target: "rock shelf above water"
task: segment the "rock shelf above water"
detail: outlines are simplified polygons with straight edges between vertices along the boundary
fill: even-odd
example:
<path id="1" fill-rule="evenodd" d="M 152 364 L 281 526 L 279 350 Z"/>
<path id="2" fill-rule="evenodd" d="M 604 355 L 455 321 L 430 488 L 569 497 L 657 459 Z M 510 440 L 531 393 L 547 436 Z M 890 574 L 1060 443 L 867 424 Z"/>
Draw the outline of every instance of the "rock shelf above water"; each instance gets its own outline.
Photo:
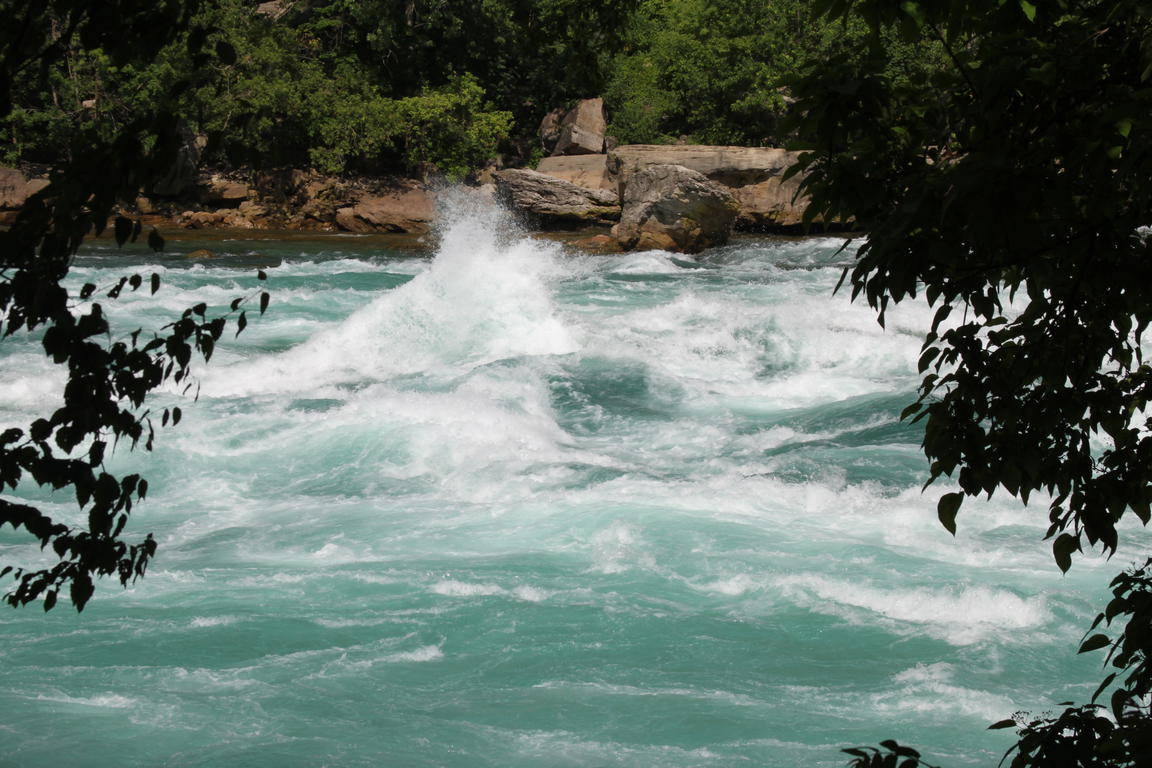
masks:
<path id="1" fill-rule="evenodd" d="M 783 175 L 799 154 L 782 149 L 692 145 L 622 145 L 605 153 L 556 155 L 542 159 L 535 170 L 513 168 L 489 174 L 489 189 L 529 227 L 543 230 L 593 225 L 606 227 L 623 223 L 613 235 L 621 248 L 658 248 L 691 251 L 725 242 L 727 230 L 772 231 L 794 229 L 800 225 L 806 200 L 797 196 L 799 179 L 783 180 Z M 182 194 L 166 197 L 153 194 L 139 199 L 128 215 L 147 215 L 178 227 L 349 231 L 361 233 L 426 233 L 434 227 L 436 187 L 411 179 L 342 179 L 294 169 L 258 174 L 201 173 Z M 647 196 L 629 195 L 629 185 L 640 175 L 656 167 L 673 167 L 697 174 L 724 192 L 695 195 L 705 188 L 694 182 L 667 194 L 670 204 L 643 212 L 628 211 L 629 199 Z M 25 199 L 48 183 L 13 169 L 0 169 L 0 225 L 12 220 Z M 719 217 L 709 221 L 677 219 L 671 211 L 714 211 Z M 704 200 L 730 196 L 731 202 L 716 208 Z M 631 222 L 645 220 L 643 237 L 635 236 Z M 687 179 L 681 172 L 660 172 L 660 178 Z M 683 238 L 684 232 L 709 232 L 703 239 Z M 723 212 L 734 205 L 735 217 Z"/>

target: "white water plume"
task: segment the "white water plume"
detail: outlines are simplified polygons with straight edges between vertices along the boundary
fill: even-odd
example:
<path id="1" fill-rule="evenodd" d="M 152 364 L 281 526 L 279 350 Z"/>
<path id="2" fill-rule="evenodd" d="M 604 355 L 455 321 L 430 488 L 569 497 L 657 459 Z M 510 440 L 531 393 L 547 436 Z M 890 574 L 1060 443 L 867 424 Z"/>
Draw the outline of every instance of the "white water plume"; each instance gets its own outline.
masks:
<path id="1" fill-rule="evenodd" d="M 359 384 L 411 374 L 459 373 L 500 360 L 524 356 L 566 354 L 579 348 L 575 336 L 557 316 L 548 280 L 557 274 L 557 245 L 527 238 L 517 230 L 506 213 L 473 197 L 454 207 L 443 223 L 438 249 L 429 267 L 407 283 L 384 294 L 337 325 L 324 330 L 289 351 L 210 373 L 204 384 L 204 395 L 234 396 L 315 390 L 326 385 Z"/>

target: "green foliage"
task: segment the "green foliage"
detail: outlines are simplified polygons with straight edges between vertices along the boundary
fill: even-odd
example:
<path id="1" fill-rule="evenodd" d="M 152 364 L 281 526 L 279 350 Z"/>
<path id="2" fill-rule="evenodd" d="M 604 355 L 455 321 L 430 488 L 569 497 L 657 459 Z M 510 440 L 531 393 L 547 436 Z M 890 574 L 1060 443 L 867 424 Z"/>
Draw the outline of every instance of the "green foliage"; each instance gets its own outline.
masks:
<path id="1" fill-rule="evenodd" d="M 920 296 L 938 308 L 922 348 L 920 397 L 904 414 L 924 423 L 930 481 L 952 476 L 961 490 L 942 499 L 937 514 L 952 532 L 963 498 L 1005 492 L 1026 502 L 1043 492 L 1054 559 L 1063 572 L 1086 545 L 1114 554 L 1125 517 L 1146 525 L 1152 515 L 1152 492 L 1147 471 L 1152 454 L 1152 368 L 1142 357 L 1142 334 L 1152 320 L 1152 242 L 1143 234 L 1152 206 L 1152 126 L 1146 117 L 1152 104 L 1152 6 L 1133 0 L 1057 0 L 1051 3 L 832 1 L 823 4 L 831 17 L 855 13 L 871 30 L 862 55 L 836 55 L 797 82 L 797 129 L 811 150 L 795 170 L 806 172 L 801 188 L 812 196 L 807 216 L 857 221 L 870 232 L 846 276 L 854 298 L 863 297 L 883 321 L 890 305 Z M 1145 656 L 1150 636 L 1146 570 L 1142 569 L 1114 581 L 1114 599 L 1099 621 L 1127 617 L 1123 638 L 1088 637 L 1083 650 L 1111 647 L 1110 660 L 1128 674 L 1112 695 L 1111 719 L 1092 704 L 1021 723 L 1012 766 L 1148 765 L 1149 682 Z M 885 34 L 936 38 L 952 64 L 923 79 L 895 77 Z M 1097 696 L 1117 679 L 1108 675 Z"/>
<path id="2" fill-rule="evenodd" d="M 402 144 L 406 164 L 411 168 L 434 169 L 451 178 L 459 178 L 494 155 L 497 142 L 508 133 L 512 120 L 511 112 L 482 111 L 483 91 L 472 77 L 463 77 L 453 82 L 447 87 L 396 101 L 394 109 L 398 119 L 398 128 L 392 140 Z"/>
<path id="3" fill-rule="evenodd" d="M 1093 702 L 1118 678 L 1123 677 L 1120 684 L 1111 693 L 1112 714 L 1118 722 L 1123 722 L 1127 714 L 1142 707 L 1146 716 L 1152 716 L 1149 698 L 1152 694 L 1152 559 L 1148 559 L 1141 567 L 1122 572 L 1112 582 L 1113 597 L 1103 612 L 1096 617 L 1089 631 L 1095 630 L 1103 623 L 1109 626 L 1122 616 L 1125 620 L 1122 633 L 1114 641 L 1101 633 L 1085 637 L 1080 649 L 1082 653 L 1108 648 L 1106 663 L 1118 670 L 1105 677 L 1093 697 Z"/>
<path id="4" fill-rule="evenodd" d="M 247 0 L 216 0 L 206 5 L 148 61 L 114 62 L 101 49 L 72 44 L 55 57 L 44 76 L 15 78 L 14 109 L 0 121 L 0 162 L 49 162 L 68 157 L 94 133 L 107 140 L 156 100 L 178 94 L 172 106 L 197 132 L 209 136 L 208 161 L 233 166 L 284 167 L 309 161 L 325 172 L 434 171 L 457 177 L 488 160 L 501 147 L 529 159 L 540 118 L 552 108 L 605 93 L 616 136 L 627 142 L 675 141 L 680 137 L 720 144 L 780 144 L 785 137 L 779 124 L 789 105 L 783 79 L 838 50 L 856 50 L 865 28 L 859 22 L 844 26 L 813 20 L 803 0 L 486 0 L 472 3 L 375 0 L 299 0 L 277 19 L 256 12 Z M 933 61 L 929 51 L 891 39 L 893 66 L 918 72 Z"/>
<path id="5" fill-rule="evenodd" d="M 1106 609 L 1097 616 L 1081 644 L 1080 653 L 1086 653 L 1108 649 L 1105 663 L 1116 669 L 1102 680 L 1089 704 L 1078 706 L 1066 701 L 1062 713 L 1032 718 L 1021 716 L 994 724 L 991 728 L 1018 727 L 1018 741 L 1004 757 L 1012 756 L 1011 768 L 1030 768 L 1034 766 L 1080 768 L 1132 768 L 1147 765 L 1152 758 L 1152 705 L 1148 696 L 1152 690 L 1152 669 L 1148 663 L 1152 654 L 1152 558 L 1142 566 L 1125 571 L 1112 580 L 1113 597 Z M 1113 640 L 1103 633 L 1089 634 L 1104 624 L 1110 626 L 1119 619 L 1124 620 L 1122 633 Z M 1107 692 L 1111 717 L 1104 712 L 1105 706 L 1095 701 Z M 1119 677 L 1121 685 L 1110 688 Z"/>
<path id="6" fill-rule="evenodd" d="M 15 83 L 12 111 L 0 122 L 0 161 L 12 164 L 20 160 L 47 163 L 71 156 L 93 138 L 107 142 L 131 124 L 141 108 L 160 99 L 176 79 L 170 64 L 160 51 L 161 60 L 155 63 L 117 62 L 101 49 L 86 50 L 74 44 L 61 51 L 61 60 L 47 70 L 42 78 L 18 78 Z"/>
<path id="7" fill-rule="evenodd" d="M 313 0 L 295 3 L 287 21 L 320 42 L 323 57 L 354 55 L 362 62 L 365 72 L 389 97 L 404 98 L 448 87 L 462 75 L 470 75 L 493 102 L 495 110 L 511 112 L 515 123 L 514 133 L 521 137 L 533 134 L 544 112 L 578 98 L 597 95 L 603 87 L 607 60 L 619 47 L 628 21 L 640 0 L 484 0 L 477 2 L 430 2 L 426 0 L 398 3 L 391 0 Z"/>
<path id="8" fill-rule="evenodd" d="M 68 370 L 60 408 L 24 428 L 12 427 L 0 434 L 0 482 L 9 497 L 0 500 L 0 524 L 24 529 L 57 563 L 45 568 L 6 565 L 0 572 L 15 579 L 4 600 L 15 606 L 41 600 L 45 611 L 55 606 L 62 592 L 79 611 L 92 596 L 97 579 L 111 575 L 125 585 L 144 574 L 157 545 L 150 534 L 132 544 L 123 537 L 131 511 L 147 496 L 148 482 L 136 473 L 117 478 L 103 463 L 110 446 L 152 447 L 155 429 L 147 403 L 148 394 L 168 381 L 189 388 L 193 352 L 208 360 L 227 323 L 226 317 L 208 317 L 203 304 L 190 308 L 156 334 L 136 331 L 116 336 L 103 304 L 146 285 L 143 274 L 127 275 L 111 286 L 86 285 L 74 296 L 62 284 L 81 240 L 91 231 L 102 231 L 118 200 L 132 199 L 143 184 L 170 164 L 178 144 L 177 121 L 162 98 L 146 108 L 114 115 L 115 124 L 94 120 L 68 136 L 72 156 L 53 171 L 50 185 L 28 201 L 8 230 L 0 233 L 0 338 L 36 332 L 47 357 Z M 195 3 L 121 1 L 114 15 L 86 3 L 56 0 L 35 7 L 0 1 L 0 16 L 21 22 L 0 28 L 0 118 L 7 117 L 12 107 L 7 88 L 16 73 L 25 72 L 28 90 L 49 89 L 60 57 L 89 61 L 99 71 L 144 66 L 135 57 L 154 58 L 167 38 L 189 23 Z M 73 494 L 84 522 L 71 524 L 19 499 L 33 485 Z M 118 245 L 136 241 L 142 233 L 140 225 L 120 216 L 112 229 Z M 160 426 L 180 421 L 180 410 L 164 410 Z M 163 240 L 154 230 L 146 239 L 153 249 L 163 248 Z M 161 286 L 155 273 L 146 282 L 152 292 Z M 230 308 L 235 312 L 245 299 L 237 299 Z"/>
<path id="9" fill-rule="evenodd" d="M 863 296 L 883 320 L 888 305 L 922 293 L 931 305 L 939 305 L 919 365 L 925 376 L 918 405 L 909 411 L 925 421 L 924 451 L 932 461 L 931 479 L 955 475 L 966 496 L 1005 491 L 1026 501 L 1036 490 L 1051 494 L 1049 535 L 1061 564 L 1085 543 L 1115 552 L 1118 522 L 1128 510 L 1147 523 L 1152 495 L 1145 473 L 1152 441 L 1141 415 L 1148 402 L 1152 369 L 1143 362 L 1139 336 L 1152 319 L 1152 300 L 1138 287 L 1149 276 L 1148 241 L 1136 233 L 1152 208 L 1152 191 L 1144 181 L 1152 165 L 1142 113 L 1152 104 L 1152 85 L 1143 79 L 1147 22 L 1122 2 L 1093 5 L 1090 13 L 1057 15 L 1039 11 L 1031 22 L 1016 4 L 969 10 L 945 40 L 958 64 L 925 83 L 897 83 L 885 74 L 882 48 L 861 61 L 840 57 L 803 83 L 801 132 L 813 138 L 803 186 L 814 198 L 808 214 L 861 221 L 870 233 L 850 274 L 853 297 Z M 954 307 L 964 308 L 963 319 L 951 316 Z M 1015 296 L 1018 311 L 1005 306 Z"/>
<path id="10" fill-rule="evenodd" d="M 376 66 L 363 58 L 372 49 L 350 50 L 341 34 L 340 14 L 364 10 L 357 4 L 334 4 L 321 9 L 298 27 L 254 13 L 249 2 L 224 0 L 205 6 L 183 33 L 158 52 L 153 62 L 115 65 L 103 50 L 70 46 L 48 71 L 45 80 L 21 79 L 15 109 L 0 122 L 0 162 L 50 162 L 71 156 L 95 135 L 104 141 L 118 134 L 135 115 L 175 93 L 171 105 L 199 132 L 209 136 L 208 161 L 234 166 L 279 167 L 309 163 L 328 173 L 414 171 L 460 177 L 494 156 L 512 128 L 509 112 L 486 108 L 485 91 L 474 76 L 448 74 L 411 93 L 380 77 Z"/>
<path id="11" fill-rule="evenodd" d="M 798 59 L 812 53 L 825 39 L 809 21 L 806 5 L 798 0 L 775 0 L 771 2 L 680 0 L 647 0 L 633 22 L 630 48 L 615 59 L 612 78 L 605 95 L 612 120 L 611 131 L 623 142 L 667 142 L 685 134 L 692 141 L 721 144 L 757 144 L 773 140 L 770 135 L 786 108 L 779 82 L 783 74 L 794 69 Z"/>
<path id="12" fill-rule="evenodd" d="M 866 31 L 857 19 L 843 25 L 812 17 L 809 3 L 798 0 L 646 0 L 632 21 L 627 49 L 615 58 L 605 96 L 612 121 L 609 131 L 625 143 L 668 143 L 684 136 L 691 142 L 744 145 L 781 145 L 785 139 L 782 121 L 788 110 L 789 97 L 785 82 L 805 68 L 839 52 L 853 56 Z M 893 74 L 913 76 L 939 65 L 938 51 L 917 41 L 907 43 L 886 34 L 885 45 L 891 49 Z"/>
<path id="13" fill-rule="evenodd" d="M 370 167 L 382 157 L 390 157 L 408 172 L 416 172 L 423 176 L 439 175 L 458 180 L 496 155 L 499 142 L 506 137 L 511 126 L 511 113 L 484 110 L 484 93 L 473 77 L 465 76 L 440 89 L 401 99 L 387 99 L 378 95 L 360 100 L 344 98 L 334 99 L 327 114 L 317 120 L 313 147 L 308 152 L 313 165 L 322 171 L 335 172 L 354 167 Z"/>

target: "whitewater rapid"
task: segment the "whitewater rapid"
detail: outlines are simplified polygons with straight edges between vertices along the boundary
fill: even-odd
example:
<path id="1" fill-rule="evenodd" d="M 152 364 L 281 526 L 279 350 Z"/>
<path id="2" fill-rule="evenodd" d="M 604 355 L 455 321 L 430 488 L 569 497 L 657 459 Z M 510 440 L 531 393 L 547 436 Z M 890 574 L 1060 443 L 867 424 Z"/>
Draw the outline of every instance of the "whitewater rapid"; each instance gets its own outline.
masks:
<path id="1" fill-rule="evenodd" d="M 129 530 L 154 533 L 162 546 L 149 576 L 125 591 L 104 584 L 85 613 L 11 611 L 0 647 L 0 744 L 10 765 L 495 766 L 843 766 L 839 747 L 893 737 L 917 745 L 941 765 L 986 765 L 999 758 L 1011 735 L 984 731 L 994 720 L 1091 694 L 1099 662 L 1072 652 L 1130 548 L 1109 563 L 1087 557 L 1061 578 L 1042 542 L 1045 513 L 1004 498 L 965 506 L 955 539 L 939 526 L 933 510 L 944 485 L 921 492 L 925 469 L 917 429 L 896 419 L 916 389 L 915 365 L 929 309 L 901 305 L 881 330 L 868 310 L 830 293 L 853 250 L 830 238 L 744 240 L 691 258 L 662 252 L 599 257 L 524 236 L 501 212 L 459 203 L 429 258 L 372 238 L 213 241 L 220 260 L 187 263 L 190 242 L 159 258 L 93 243 L 78 260 L 70 280 L 103 284 L 127 270 L 159 271 L 166 287 L 154 296 L 132 295 L 114 309 L 126 328 L 157 326 L 197 300 L 223 311 L 232 297 L 252 290 L 251 264 L 266 264 L 273 305 L 201 370 L 198 402 L 163 393 L 157 404 L 182 404 L 182 424 L 161 433 L 152 456 L 117 451 L 113 467 L 145 473 L 153 487 Z M 0 419 L 17 424 L 53 407 L 60 377 L 29 342 L 6 343 Z M 0 553 L 23 557 L 19 535 L 4 531 Z M 36 496 L 68 515 L 69 498 Z"/>

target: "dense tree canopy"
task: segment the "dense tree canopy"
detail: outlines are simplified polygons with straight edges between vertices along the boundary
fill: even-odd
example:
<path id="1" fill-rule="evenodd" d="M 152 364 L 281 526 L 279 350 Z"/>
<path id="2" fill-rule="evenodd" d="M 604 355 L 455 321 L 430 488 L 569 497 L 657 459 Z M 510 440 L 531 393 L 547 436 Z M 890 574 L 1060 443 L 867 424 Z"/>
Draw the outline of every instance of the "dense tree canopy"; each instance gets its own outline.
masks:
<path id="1" fill-rule="evenodd" d="M 1152 245 L 1144 228 L 1152 222 L 1152 123 L 1152 4 L 1130 0 L 896 2 L 892 0 L 835 1 L 824 5 L 830 17 L 856 16 L 871 28 L 867 56 L 834 56 L 797 83 L 800 134 L 810 139 L 803 187 L 813 198 L 807 214 L 858 221 L 870 232 L 846 278 L 854 298 L 864 297 L 882 322 L 890 305 L 920 296 L 938 308 L 920 358 L 921 396 L 904 414 L 922 421 L 931 480 L 949 476 L 960 486 L 939 501 L 939 520 L 952 532 L 964 498 L 1005 492 L 1026 501 L 1041 493 L 1055 562 L 1064 571 L 1086 546 L 1115 553 L 1126 520 L 1147 524 L 1150 518 L 1152 449 L 1152 367 L 1144 358 L 1143 334 L 1152 320 Z M 1148 653 L 1152 640 L 1147 569 L 1138 569 L 1114 581 L 1117 594 L 1097 624 L 1125 619 L 1122 636 L 1092 635 L 1083 650 L 1107 648 L 1118 675 L 1106 677 L 1097 694 L 1110 704 L 1111 721 L 1090 705 L 1023 724 L 1013 766 L 1046 765 L 1060 753 L 1065 765 L 1147 765 L 1150 731 Z M 952 64 L 925 80 L 893 79 L 882 35 L 896 30 L 911 39 L 930 34 L 946 51 Z"/>
<path id="2" fill-rule="evenodd" d="M 436 173 L 457 177 L 484 165 L 502 150 L 527 158 L 535 147 L 535 130 L 543 114 L 557 106 L 600 93 L 610 59 L 639 0 L 493 0 L 489 2 L 302 1 L 285 4 L 278 14 L 259 13 L 248 0 L 219 0 L 201 5 L 161 46 L 152 41 L 151 55 L 113 62 L 105 49 L 75 37 L 49 62 L 42 78 L 17 72 L 13 82 L 14 109 L 0 120 L 0 162 L 52 162 L 67 155 L 79 129 L 111 136 L 161 95 L 172 95 L 171 108 L 209 140 L 208 158 L 213 163 L 239 167 L 313 166 L 322 171 Z"/>
<path id="3" fill-rule="evenodd" d="M 806 3 L 795 0 L 772 2 L 677 0 L 647 0 L 631 20 L 627 49 L 613 60 L 606 100 L 612 114 L 612 130 L 623 143 L 661 143 L 685 137 L 696 143 L 761 145 L 779 143 L 778 123 L 788 107 L 781 79 L 829 50 L 852 42 L 839 26 L 817 22 L 809 15 Z"/>
<path id="4" fill-rule="evenodd" d="M 483 2 L 395 2 L 391 0 L 301 0 L 282 4 L 276 13 L 260 13 L 249 0 L 217 0 L 197 6 L 182 30 L 151 46 L 151 56 L 115 60 L 103 49 L 72 37 L 39 78 L 18 72 L 12 87 L 13 109 L 0 123 L 0 163 L 49 162 L 69 155 L 78 131 L 111 137 L 163 96 L 196 133 L 208 137 L 207 162 L 228 168 L 310 166 L 325 172 L 441 174 L 458 178 L 503 154 L 512 162 L 532 162 L 540 148 L 535 133 L 544 114 L 582 98 L 604 95 L 611 130 L 622 143 L 696 142 L 753 145 L 780 144 L 787 136 L 781 122 L 791 103 L 785 81 L 810 64 L 841 52 L 853 55 L 862 48 L 866 26 L 857 20 L 845 25 L 813 17 L 802 0 L 589 0 L 487 0 Z M 934 44 L 885 35 L 891 71 L 897 77 L 923 80 L 943 59 Z"/>

